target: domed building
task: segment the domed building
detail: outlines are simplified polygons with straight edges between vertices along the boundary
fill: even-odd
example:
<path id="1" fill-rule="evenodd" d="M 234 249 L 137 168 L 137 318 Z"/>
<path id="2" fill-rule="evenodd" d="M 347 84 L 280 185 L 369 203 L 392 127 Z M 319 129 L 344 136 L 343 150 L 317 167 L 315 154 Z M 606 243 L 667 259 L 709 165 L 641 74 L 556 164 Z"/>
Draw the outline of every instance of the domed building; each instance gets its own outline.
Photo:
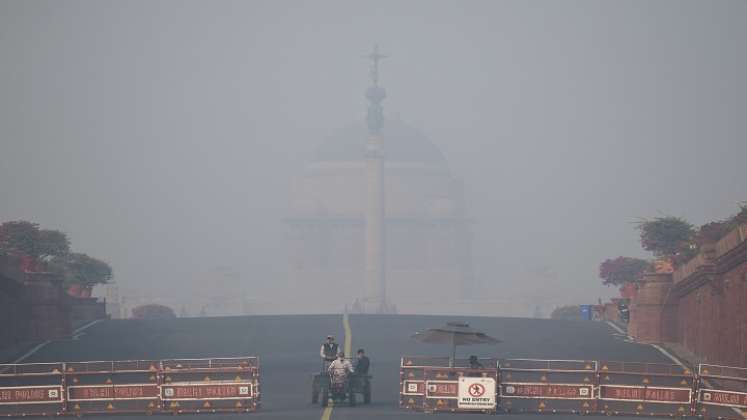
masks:
<path id="1" fill-rule="evenodd" d="M 329 297 L 334 289 L 335 298 L 357 310 L 369 312 L 391 312 L 395 305 L 401 312 L 411 312 L 426 305 L 459 300 L 469 294 L 472 278 L 469 222 L 465 215 L 462 184 L 452 174 L 441 151 L 419 131 L 396 118 L 384 120 L 380 106 L 369 96 L 373 109 L 369 108 L 368 124 L 360 122 L 341 129 L 321 143 L 302 175 L 295 180 L 292 191 L 289 223 L 291 284 L 313 285 L 318 295 L 309 298 L 319 299 L 327 305 L 326 310 L 340 310 L 329 306 Z M 376 301 L 377 307 L 370 310 L 367 300 Z M 374 86 L 378 88 L 375 70 Z"/>

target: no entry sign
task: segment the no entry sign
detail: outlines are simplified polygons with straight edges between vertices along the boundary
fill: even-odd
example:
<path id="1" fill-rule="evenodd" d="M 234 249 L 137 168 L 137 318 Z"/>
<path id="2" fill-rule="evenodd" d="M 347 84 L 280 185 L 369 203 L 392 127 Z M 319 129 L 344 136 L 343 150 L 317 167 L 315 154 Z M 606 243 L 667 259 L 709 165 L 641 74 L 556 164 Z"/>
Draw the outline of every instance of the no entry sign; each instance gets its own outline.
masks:
<path id="1" fill-rule="evenodd" d="M 495 409 L 496 405 L 496 401 L 495 397 L 496 391 L 496 384 L 495 379 L 491 378 L 475 377 L 460 377 L 458 383 L 458 407 L 464 409 L 487 410 Z"/>

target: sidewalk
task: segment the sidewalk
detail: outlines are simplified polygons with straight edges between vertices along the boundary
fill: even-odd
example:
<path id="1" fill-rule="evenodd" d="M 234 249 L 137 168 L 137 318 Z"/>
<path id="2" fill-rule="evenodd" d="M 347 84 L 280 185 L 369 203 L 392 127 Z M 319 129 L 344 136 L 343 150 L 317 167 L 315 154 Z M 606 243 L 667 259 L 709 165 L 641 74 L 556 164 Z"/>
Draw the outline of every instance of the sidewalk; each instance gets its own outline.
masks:
<path id="1" fill-rule="evenodd" d="M 678 343 L 663 343 L 659 345 L 674 355 L 688 367 L 695 372 L 697 372 L 697 368 L 700 363 L 708 363 L 703 358 L 691 352 Z"/>
<path id="2" fill-rule="evenodd" d="M 0 364 L 8 364 L 12 363 L 27 352 L 36 346 L 43 342 L 41 341 L 25 341 L 11 346 L 0 348 Z"/>

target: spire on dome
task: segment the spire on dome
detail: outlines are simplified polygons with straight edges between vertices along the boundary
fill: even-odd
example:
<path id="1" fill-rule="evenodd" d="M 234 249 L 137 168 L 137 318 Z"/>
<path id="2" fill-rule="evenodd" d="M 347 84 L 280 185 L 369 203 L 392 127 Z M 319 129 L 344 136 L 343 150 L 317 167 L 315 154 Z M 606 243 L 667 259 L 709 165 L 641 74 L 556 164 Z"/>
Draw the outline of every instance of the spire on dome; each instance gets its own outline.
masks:
<path id="1" fill-rule="evenodd" d="M 379 62 L 388 56 L 379 53 L 378 45 L 375 45 L 372 53 L 366 56 L 371 62 L 370 73 L 372 84 L 366 91 L 366 96 L 369 101 L 367 120 L 369 134 L 375 135 L 380 134 L 384 122 L 382 102 L 386 96 L 386 92 L 384 88 L 379 86 Z"/>

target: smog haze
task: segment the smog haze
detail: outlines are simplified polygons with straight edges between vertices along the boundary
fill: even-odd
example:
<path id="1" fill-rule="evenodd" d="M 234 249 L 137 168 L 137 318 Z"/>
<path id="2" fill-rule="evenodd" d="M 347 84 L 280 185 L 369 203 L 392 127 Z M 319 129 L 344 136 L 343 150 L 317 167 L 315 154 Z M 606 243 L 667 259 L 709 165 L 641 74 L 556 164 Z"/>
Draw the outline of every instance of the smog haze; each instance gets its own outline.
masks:
<path id="1" fill-rule="evenodd" d="M 189 300 L 196 295 L 242 293 L 251 302 L 290 311 L 285 302 L 300 300 L 318 285 L 289 278 L 288 226 L 294 180 L 301 176 L 320 145 L 340 129 L 366 119 L 370 63 L 364 58 L 375 44 L 388 56 L 380 65 L 380 82 L 388 93 L 383 105 L 386 121 L 402 120 L 423 133 L 444 155 L 451 174 L 463 184 L 465 209 L 470 228 L 474 294 L 500 302 L 518 301 L 527 309 L 507 314 L 530 316 L 537 306 L 546 313 L 557 305 L 595 303 L 618 292 L 598 279 L 599 262 L 616 256 L 651 257 L 640 248 L 636 220 L 672 214 L 698 225 L 732 215 L 747 196 L 746 138 L 747 5 L 744 1 L 558 2 L 323 1 L 307 2 L 247 1 L 196 2 L 192 1 L 2 1 L 0 8 L 0 221 L 25 219 L 66 232 L 76 248 L 110 262 L 123 295 L 150 296 L 197 314 Z"/>

